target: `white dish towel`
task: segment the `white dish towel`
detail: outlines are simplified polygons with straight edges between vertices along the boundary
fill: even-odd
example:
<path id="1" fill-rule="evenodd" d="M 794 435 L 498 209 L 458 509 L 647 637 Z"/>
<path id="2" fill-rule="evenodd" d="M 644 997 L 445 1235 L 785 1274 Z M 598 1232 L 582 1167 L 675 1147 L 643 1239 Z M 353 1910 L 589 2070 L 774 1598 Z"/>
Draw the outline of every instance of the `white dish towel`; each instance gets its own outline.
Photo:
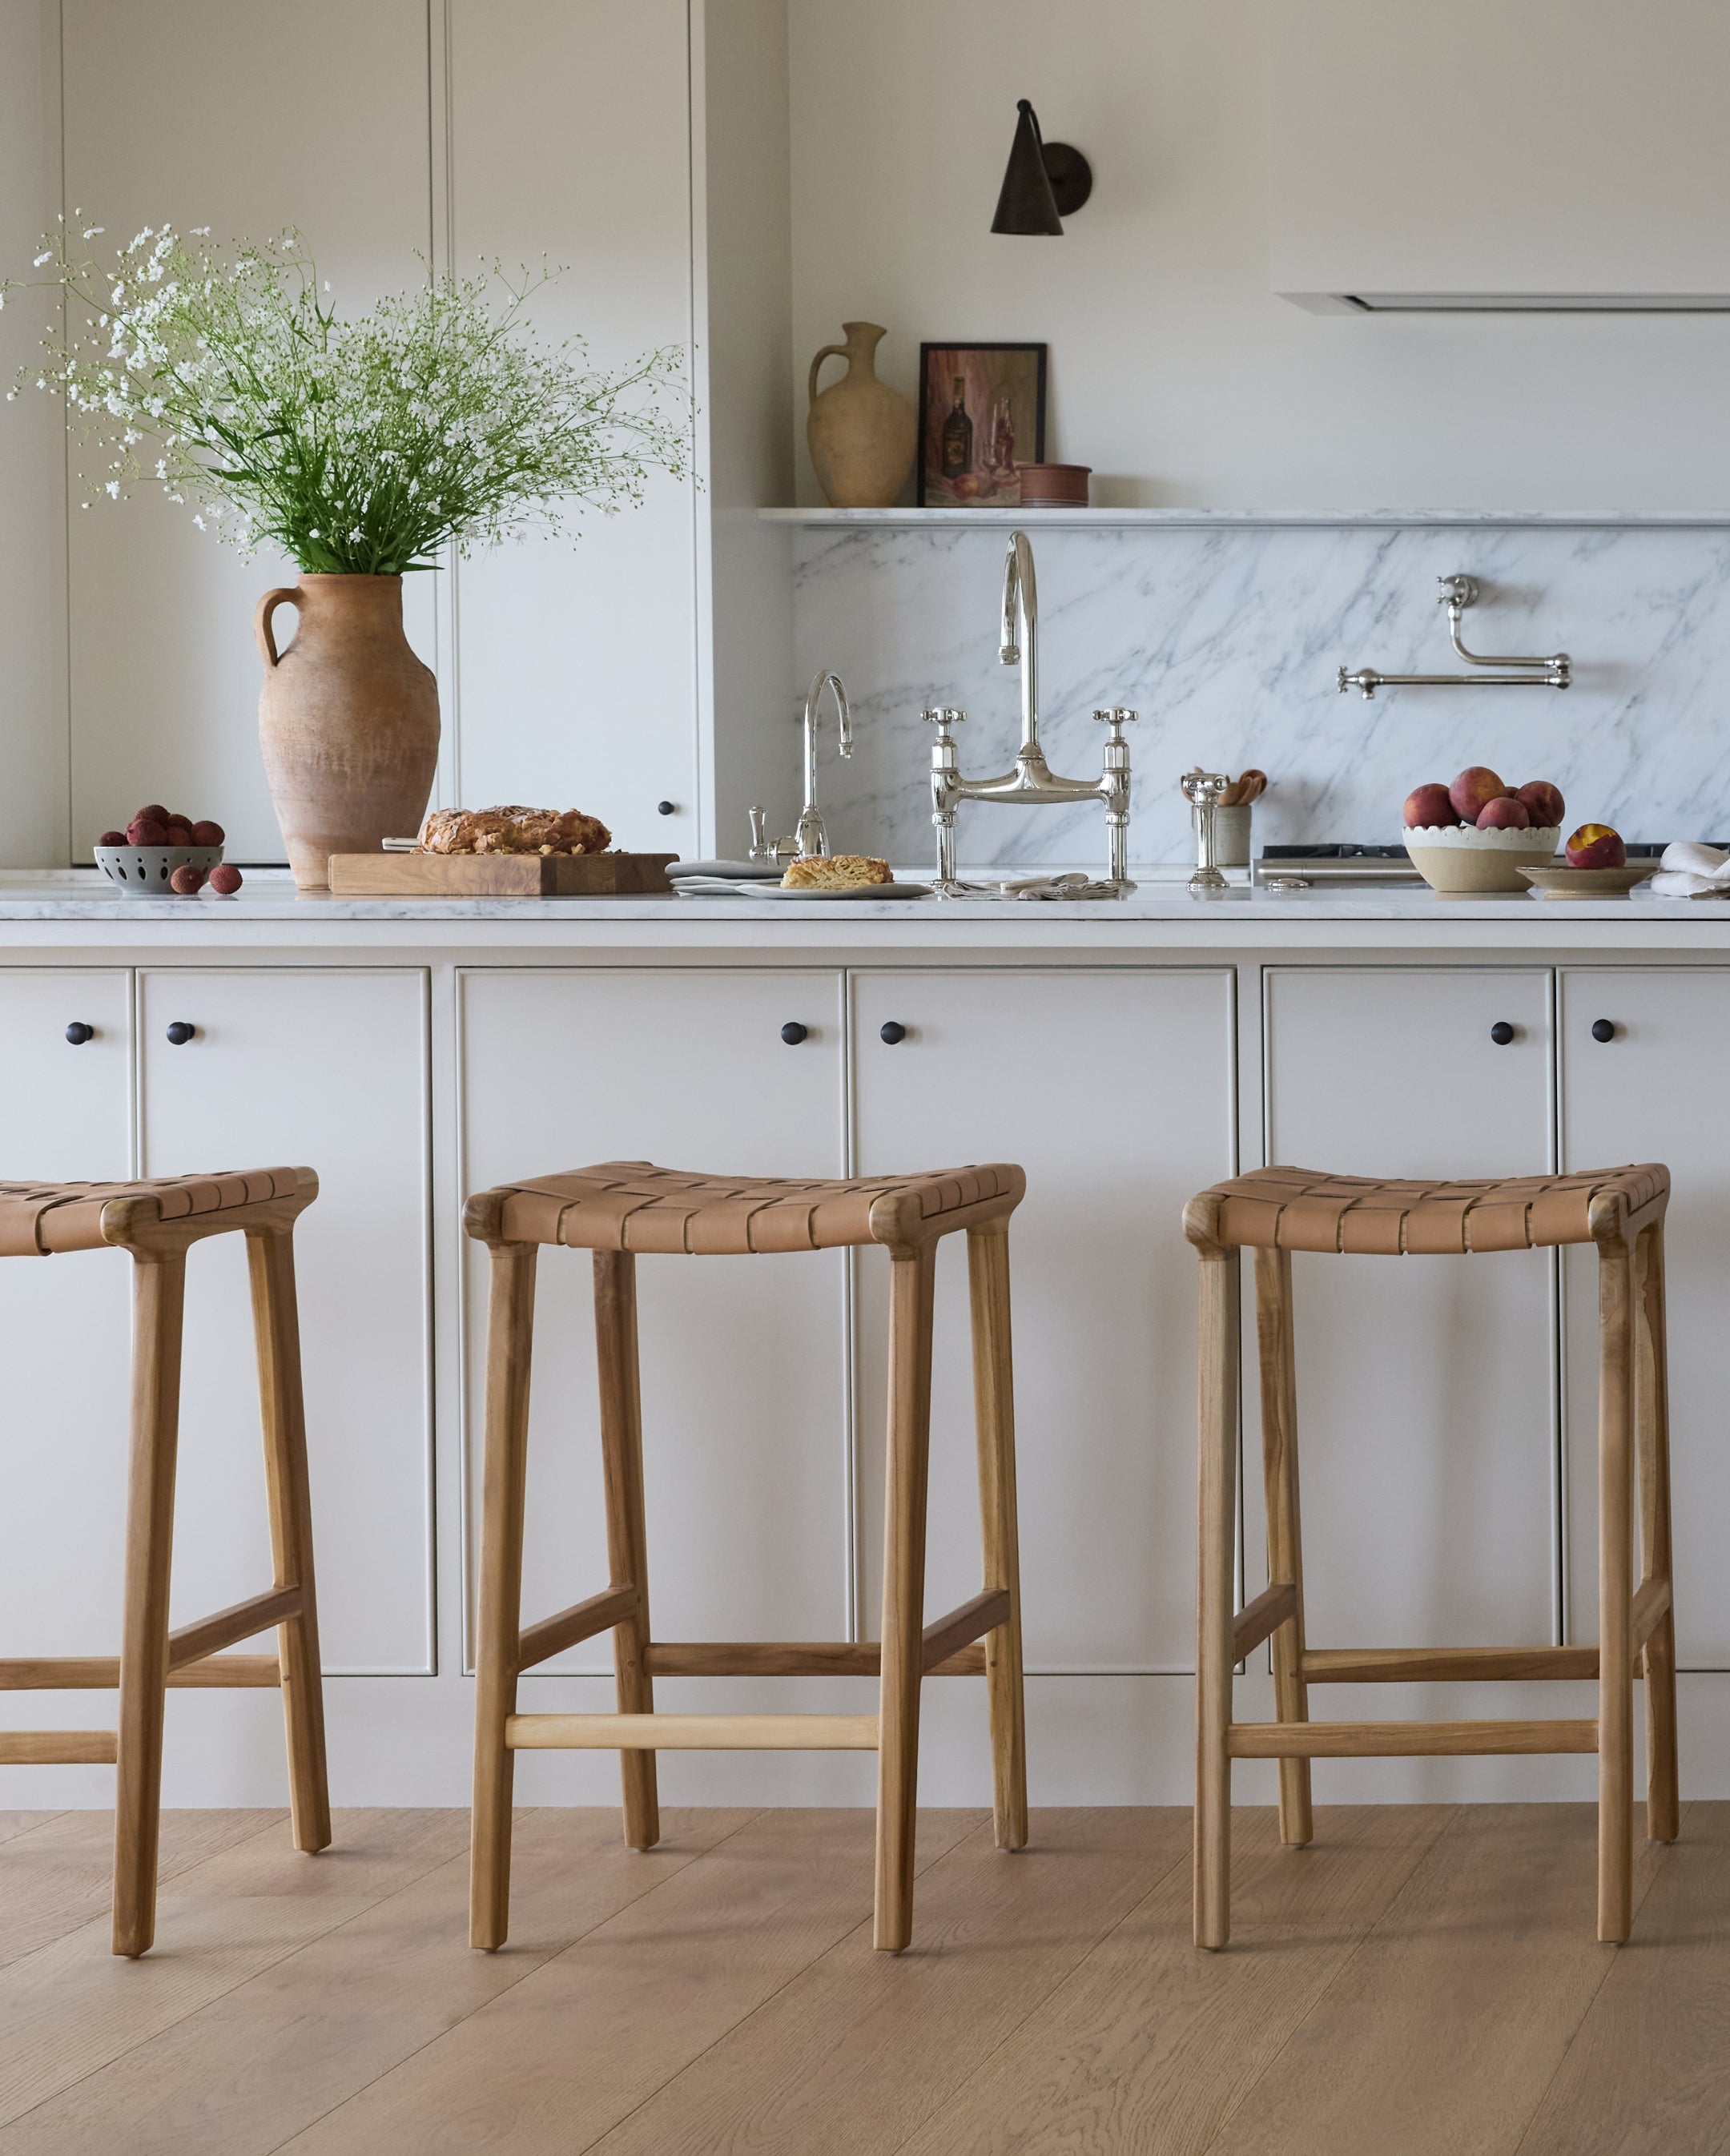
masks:
<path id="1" fill-rule="evenodd" d="M 1661 856 L 1659 871 L 1650 880 L 1649 888 L 1656 897 L 1730 897 L 1730 855 L 1702 842 L 1677 841 L 1668 845 Z"/>

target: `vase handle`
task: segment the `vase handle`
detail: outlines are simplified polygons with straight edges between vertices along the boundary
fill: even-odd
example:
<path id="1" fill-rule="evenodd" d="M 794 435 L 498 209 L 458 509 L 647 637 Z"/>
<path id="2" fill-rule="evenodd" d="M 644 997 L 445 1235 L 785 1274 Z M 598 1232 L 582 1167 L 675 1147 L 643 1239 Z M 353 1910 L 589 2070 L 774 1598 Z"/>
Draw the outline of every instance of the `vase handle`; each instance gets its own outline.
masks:
<path id="1" fill-rule="evenodd" d="M 817 383 L 818 374 L 823 363 L 829 357 L 849 357 L 849 346 L 845 344 L 833 344 L 824 346 L 816 355 L 810 366 L 808 386 L 808 408 L 814 403 L 818 393 Z"/>
<path id="2" fill-rule="evenodd" d="M 272 619 L 277 607 L 285 603 L 293 603 L 299 608 L 303 593 L 296 588 L 277 588 L 264 594 L 258 603 L 254 616 L 255 638 L 260 654 L 268 669 L 275 669 L 280 663 L 280 655 L 273 632 Z"/>

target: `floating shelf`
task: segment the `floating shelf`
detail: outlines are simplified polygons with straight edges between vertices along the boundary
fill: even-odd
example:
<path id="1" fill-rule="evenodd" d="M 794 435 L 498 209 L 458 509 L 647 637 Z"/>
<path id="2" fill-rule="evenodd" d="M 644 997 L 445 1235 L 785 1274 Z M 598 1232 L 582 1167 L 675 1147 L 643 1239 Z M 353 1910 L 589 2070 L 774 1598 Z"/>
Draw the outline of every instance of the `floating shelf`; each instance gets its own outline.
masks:
<path id="1" fill-rule="evenodd" d="M 1005 528 L 1156 529 L 1403 527 L 1609 529 L 1730 529 L 1730 510 L 1664 511 L 1537 511 L 1459 510 L 1288 511 L 1189 508 L 1091 508 L 1032 506 L 988 508 L 760 508 L 760 520 L 793 526 L 887 529 Z"/>

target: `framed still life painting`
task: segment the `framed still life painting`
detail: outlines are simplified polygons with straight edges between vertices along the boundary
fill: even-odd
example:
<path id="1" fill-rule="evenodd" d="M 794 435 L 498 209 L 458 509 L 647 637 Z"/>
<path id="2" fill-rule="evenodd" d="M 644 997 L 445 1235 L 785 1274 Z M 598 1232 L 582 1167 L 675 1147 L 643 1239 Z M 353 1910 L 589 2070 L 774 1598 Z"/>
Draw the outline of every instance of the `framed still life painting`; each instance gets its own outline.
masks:
<path id="1" fill-rule="evenodd" d="M 921 345 L 918 500 L 921 507 L 1011 506 L 1020 503 L 1019 465 L 1045 461 L 1047 346 L 1044 344 L 999 343 L 955 346 L 926 343 Z"/>

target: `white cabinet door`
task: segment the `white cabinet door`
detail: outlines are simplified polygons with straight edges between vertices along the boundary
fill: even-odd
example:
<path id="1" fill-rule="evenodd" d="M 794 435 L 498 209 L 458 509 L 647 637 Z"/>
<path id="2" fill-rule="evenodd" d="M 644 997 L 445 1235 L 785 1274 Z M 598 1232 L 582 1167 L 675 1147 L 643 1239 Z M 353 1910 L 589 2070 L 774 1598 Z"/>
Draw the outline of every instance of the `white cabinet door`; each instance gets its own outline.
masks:
<path id="1" fill-rule="evenodd" d="M 1552 1639 L 1556 1622 L 1553 1259 L 1545 1251 L 1452 1259 L 1298 1256 L 1294 1264 L 1307 1630 L 1315 1645 L 1537 1643 Z M 1472 1177 L 1547 1172 L 1553 1164 L 1549 975 L 1541 970 L 1270 968 L 1265 977 L 1267 1158 L 1273 1163 L 1365 1176 Z M 1258 1430 L 1252 1378 L 1246 1393 L 1246 1428 Z M 1264 1578 L 1258 1551 L 1248 1561 L 1252 1587 Z M 1491 1039 L 1498 1022 L 1515 1029 L 1507 1045 Z"/>
<path id="2" fill-rule="evenodd" d="M 418 970 L 271 968 L 146 971 L 138 980 L 143 1168 L 147 1174 L 305 1163 L 319 1172 L 321 1192 L 295 1229 L 296 1262 L 323 1652 L 330 1671 L 425 1672 L 432 1667 L 427 977 Z M 270 1564 L 245 1256 L 240 1237 L 218 1236 L 195 1246 L 189 1257 L 174 1599 L 175 1622 L 238 1599 L 268 1579 Z M 177 1020 L 197 1029 L 191 1042 L 172 1045 L 166 1029 Z"/>
<path id="3" fill-rule="evenodd" d="M 827 1253 L 768 1257 L 643 1259 L 638 1270 L 651 1609 L 655 1635 L 665 1640 L 844 1637 L 846 1598 L 845 1256 Z M 476 970 L 461 981 L 465 1190 L 622 1158 L 720 1173 L 833 1176 L 843 1169 L 841 989 L 833 972 Z M 547 1250 L 538 1268 L 524 1608 L 532 1620 L 598 1591 L 606 1582 L 589 1260 L 583 1252 Z M 465 1274 L 471 1553 L 478 1521 L 488 1262 L 484 1249 L 469 1244 Z M 611 1671 L 604 1636 L 546 1666 L 549 1671 Z M 793 1022 L 808 1028 L 806 1039 L 788 1045 L 780 1029 Z"/>
<path id="4" fill-rule="evenodd" d="M 124 1483 L 126 1471 L 131 1261 L 116 1251 L 0 1262 L 0 1354 L 6 1373 L 5 1457 L 8 1493 L 0 1519 L 0 1654 L 113 1653 L 119 1641 Z M 82 1181 L 126 1178 L 132 1170 L 131 982 L 126 972 L 67 969 L 0 971 L 0 1178 Z M 90 1025 L 93 1037 L 74 1046 L 64 1036 L 69 1024 Z"/>
<path id="5" fill-rule="evenodd" d="M 1670 1167 L 1674 1185 L 1666 1235 L 1678 1656 L 1683 1667 L 1730 1668 L 1730 1582 L 1723 1561 L 1724 1520 L 1730 1516 L 1730 1456 L 1723 1440 L 1725 1384 L 1717 1363 L 1730 1299 L 1730 1131 L 1724 1115 L 1724 1073 L 1730 1065 L 1730 969 L 1567 969 L 1559 978 L 1563 1167 L 1577 1171 L 1656 1159 Z M 1576 1638 L 1596 1637 L 1597 1260 L 1585 1250 L 1567 1253 L 1568 1435 L 1571 1616 Z M 1616 1029 L 1609 1043 L 1594 1040 L 1590 1028 L 1603 1019 Z"/>
<path id="6" fill-rule="evenodd" d="M 1195 1259 L 1181 1231 L 1182 1207 L 1196 1189 L 1232 1172 L 1235 1140 L 1232 982 L 1224 970 L 865 972 L 853 980 L 857 1168 L 867 1175 L 1004 1159 L 1024 1166 L 1029 1183 L 1010 1235 L 1024 1620 L 1028 1659 L 1034 1669 L 1142 1670 L 1193 1666 Z M 980 1565 L 964 1236 L 945 1239 L 938 1276 L 927 1594 L 933 1616 L 978 1592 Z M 888 1259 L 870 1250 L 859 1258 L 858 1439 L 865 1630 L 878 1630 Z M 907 1029 L 892 1046 L 880 1034 L 891 1020 Z"/>
<path id="7" fill-rule="evenodd" d="M 595 367 L 616 373 L 657 346 L 688 352 L 692 341 L 690 30 L 686 0 L 448 0 L 449 164 L 452 258 L 466 276 L 481 262 L 568 265 L 563 276 L 533 293 L 526 311 L 549 343 L 580 334 Z M 640 507 L 613 518 L 579 511 L 563 536 L 478 552 L 457 573 L 459 763 L 454 775 L 465 804 L 523 800 L 574 803 L 603 814 L 621 846 L 698 852 L 693 482 L 650 475 Z M 786 724 L 778 735 L 793 768 L 793 735 Z"/>

